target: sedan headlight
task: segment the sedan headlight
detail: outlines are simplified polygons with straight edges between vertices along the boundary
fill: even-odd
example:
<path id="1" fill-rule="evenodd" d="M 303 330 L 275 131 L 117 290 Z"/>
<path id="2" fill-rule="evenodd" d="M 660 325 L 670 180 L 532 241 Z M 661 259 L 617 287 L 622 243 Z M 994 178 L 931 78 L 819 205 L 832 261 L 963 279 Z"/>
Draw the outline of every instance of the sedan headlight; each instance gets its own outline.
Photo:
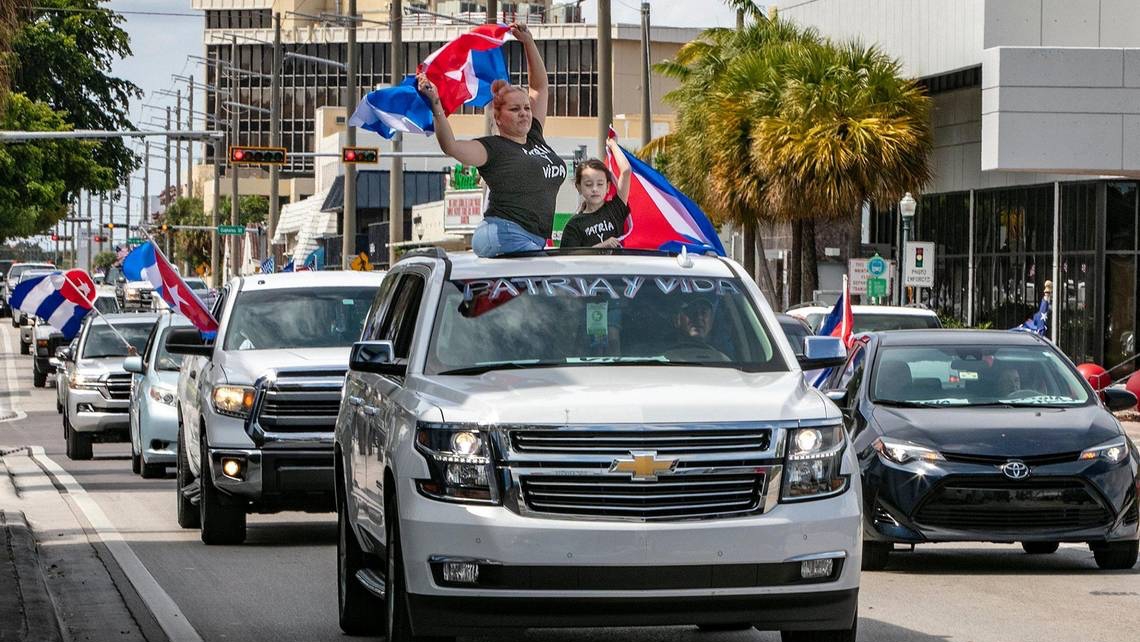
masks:
<path id="1" fill-rule="evenodd" d="M 176 398 L 174 389 L 166 386 L 152 385 L 149 389 L 149 395 L 151 399 L 159 403 L 172 406 L 175 405 Z"/>
<path id="2" fill-rule="evenodd" d="M 427 459 L 431 475 L 430 480 L 419 480 L 418 487 L 421 492 L 432 498 L 448 501 L 476 503 L 498 503 L 493 487 L 493 472 L 489 434 L 477 427 L 465 425 L 453 425 L 421 422 L 416 427 L 416 447 Z"/>
<path id="3" fill-rule="evenodd" d="M 1091 460 L 1102 459 L 1112 463 L 1118 463 L 1128 457 L 1129 451 L 1127 443 L 1124 437 L 1119 437 L 1083 451 L 1078 459 L 1083 460 Z"/>
<path id="4" fill-rule="evenodd" d="M 817 499 L 840 493 L 847 487 L 847 477 L 840 474 L 843 450 L 846 445 L 846 435 L 844 427 L 840 425 L 792 429 L 789 433 L 788 438 L 785 471 L 781 500 L 786 501 Z"/>
<path id="5" fill-rule="evenodd" d="M 76 371 L 70 375 L 68 383 L 71 388 L 82 389 L 98 389 L 100 383 L 97 375 L 85 374 Z"/>
<path id="6" fill-rule="evenodd" d="M 904 464 L 914 461 L 921 461 L 930 462 L 943 461 L 944 457 L 938 452 L 932 449 L 908 442 L 883 437 L 875 440 L 871 446 L 885 459 L 898 464 Z"/>
<path id="7" fill-rule="evenodd" d="M 213 392 L 213 403 L 216 411 L 220 414 L 240 418 L 248 417 L 253 404 L 254 391 L 252 387 L 238 386 L 216 386 Z"/>

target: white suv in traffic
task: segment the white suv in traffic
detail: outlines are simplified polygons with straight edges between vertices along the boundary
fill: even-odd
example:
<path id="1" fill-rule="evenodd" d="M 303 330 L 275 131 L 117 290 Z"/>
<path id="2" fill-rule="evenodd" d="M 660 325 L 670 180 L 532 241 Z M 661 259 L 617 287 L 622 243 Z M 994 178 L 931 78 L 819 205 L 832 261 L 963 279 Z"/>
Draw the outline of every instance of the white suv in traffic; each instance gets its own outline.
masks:
<path id="1" fill-rule="evenodd" d="M 337 423 L 335 448 L 340 625 L 349 634 L 386 631 L 390 642 L 519 628 L 693 624 L 712 629 L 751 627 L 783 631 L 784 640 L 855 640 L 861 553 L 860 487 L 856 463 L 837 406 L 804 383 L 800 368 L 839 364 L 845 352 L 837 339 L 810 336 L 799 364 L 764 297 L 738 264 L 720 257 L 631 252 L 610 255 L 587 250 L 490 259 L 433 250 L 408 255 L 389 272 L 365 321 L 362 340 L 354 345 Z"/>

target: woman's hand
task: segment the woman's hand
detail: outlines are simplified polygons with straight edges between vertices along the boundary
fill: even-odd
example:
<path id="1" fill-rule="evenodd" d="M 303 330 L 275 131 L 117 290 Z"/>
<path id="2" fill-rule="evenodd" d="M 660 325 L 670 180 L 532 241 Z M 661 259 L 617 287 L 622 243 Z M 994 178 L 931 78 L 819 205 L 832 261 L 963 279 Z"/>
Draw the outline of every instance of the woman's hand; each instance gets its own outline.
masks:
<path id="1" fill-rule="evenodd" d="M 514 22 L 510 26 L 510 31 L 511 35 L 524 44 L 533 41 L 533 36 L 525 23 Z"/>
<path id="2" fill-rule="evenodd" d="M 427 78 L 425 74 L 421 73 L 417 75 L 417 87 L 420 93 L 424 95 L 429 101 L 433 108 L 440 105 L 440 100 L 436 86 Z"/>
<path id="3" fill-rule="evenodd" d="M 621 243 L 619 239 L 615 237 L 611 237 L 593 246 L 596 248 L 609 249 L 618 249 L 622 247 Z"/>

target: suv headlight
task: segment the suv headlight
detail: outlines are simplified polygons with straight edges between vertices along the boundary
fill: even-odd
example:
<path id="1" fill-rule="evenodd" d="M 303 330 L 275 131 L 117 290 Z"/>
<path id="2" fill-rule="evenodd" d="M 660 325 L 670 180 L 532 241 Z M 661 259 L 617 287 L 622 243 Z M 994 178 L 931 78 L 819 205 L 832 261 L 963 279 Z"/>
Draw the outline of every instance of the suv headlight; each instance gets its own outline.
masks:
<path id="1" fill-rule="evenodd" d="M 214 407 L 219 414 L 240 418 L 245 418 L 249 416 L 253 403 L 254 392 L 252 387 L 223 385 L 215 387 L 212 394 Z"/>
<path id="2" fill-rule="evenodd" d="M 175 405 L 176 398 L 174 389 L 166 386 L 152 385 L 149 389 L 149 395 L 151 399 L 159 403 L 172 406 Z"/>
<path id="3" fill-rule="evenodd" d="M 848 477 L 840 474 L 843 451 L 846 445 L 846 432 L 842 424 L 789 430 L 783 487 L 781 493 L 781 501 L 788 501 L 817 499 L 837 494 L 846 489 Z"/>
<path id="4" fill-rule="evenodd" d="M 458 502 L 481 503 L 499 503 L 493 481 L 494 476 L 489 433 L 477 426 L 465 425 L 454 425 L 420 422 L 416 430 L 416 448 L 427 460 L 432 478 L 416 482 L 420 492 L 435 499 Z"/>
<path id="5" fill-rule="evenodd" d="M 1079 458 L 1081 460 L 1089 460 L 1102 459 L 1115 464 L 1127 458 L 1130 450 L 1124 437 L 1118 437 L 1082 452 Z"/>
<path id="6" fill-rule="evenodd" d="M 930 462 L 943 461 L 944 457 L 938 452 L 932 449 L 908 442 L 886 438 L 879 438 L 874 441 L 872 446 L 883 458 L 898 464 L 905 464 L 912 461 L 921 461 Z"/>
<path id="7" fill-rule="evenodd" d="M 97 375 L 85 374 L 75 371 L 70 375 L 68 383 L 71 388 L 82 389 L 98 389 L 100 383 Z"/>

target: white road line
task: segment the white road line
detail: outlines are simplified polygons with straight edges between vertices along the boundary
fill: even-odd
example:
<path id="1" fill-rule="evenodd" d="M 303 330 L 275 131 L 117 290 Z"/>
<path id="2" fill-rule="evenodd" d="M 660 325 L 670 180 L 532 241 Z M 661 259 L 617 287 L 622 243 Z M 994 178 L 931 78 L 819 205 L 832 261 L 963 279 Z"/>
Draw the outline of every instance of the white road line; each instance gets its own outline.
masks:
<path id="1" fill-rule="evenodd" d="M 164 590 L 123 538 L 96 502 L 70 474 L 47 456 L 42 446 L 30 446 L 29 450 L 32 459 L 55 478 L 59 484 L 65 488 L 75 503 L 84 514 L 101 541 L 105 544 L 147 607 L 151 612 L 171 642 L 202 642 L 202 639 L 173 600 Z"/>
<path id="2" fill-rule="evenodd" d="M 15 356 L 12 347 L 10 336 L 7 328 L 3 328 L 0 334 L 3 338 L 4 358 L 4 368 L 11 407 L 10 410 L 14 415 L 5 419 L 0 419 L 0 423 L 25 419 L 27 414 L 19 408 L 16 394 L 19 390 L 17 381 L 13 369 L 8 361 Z"/>

